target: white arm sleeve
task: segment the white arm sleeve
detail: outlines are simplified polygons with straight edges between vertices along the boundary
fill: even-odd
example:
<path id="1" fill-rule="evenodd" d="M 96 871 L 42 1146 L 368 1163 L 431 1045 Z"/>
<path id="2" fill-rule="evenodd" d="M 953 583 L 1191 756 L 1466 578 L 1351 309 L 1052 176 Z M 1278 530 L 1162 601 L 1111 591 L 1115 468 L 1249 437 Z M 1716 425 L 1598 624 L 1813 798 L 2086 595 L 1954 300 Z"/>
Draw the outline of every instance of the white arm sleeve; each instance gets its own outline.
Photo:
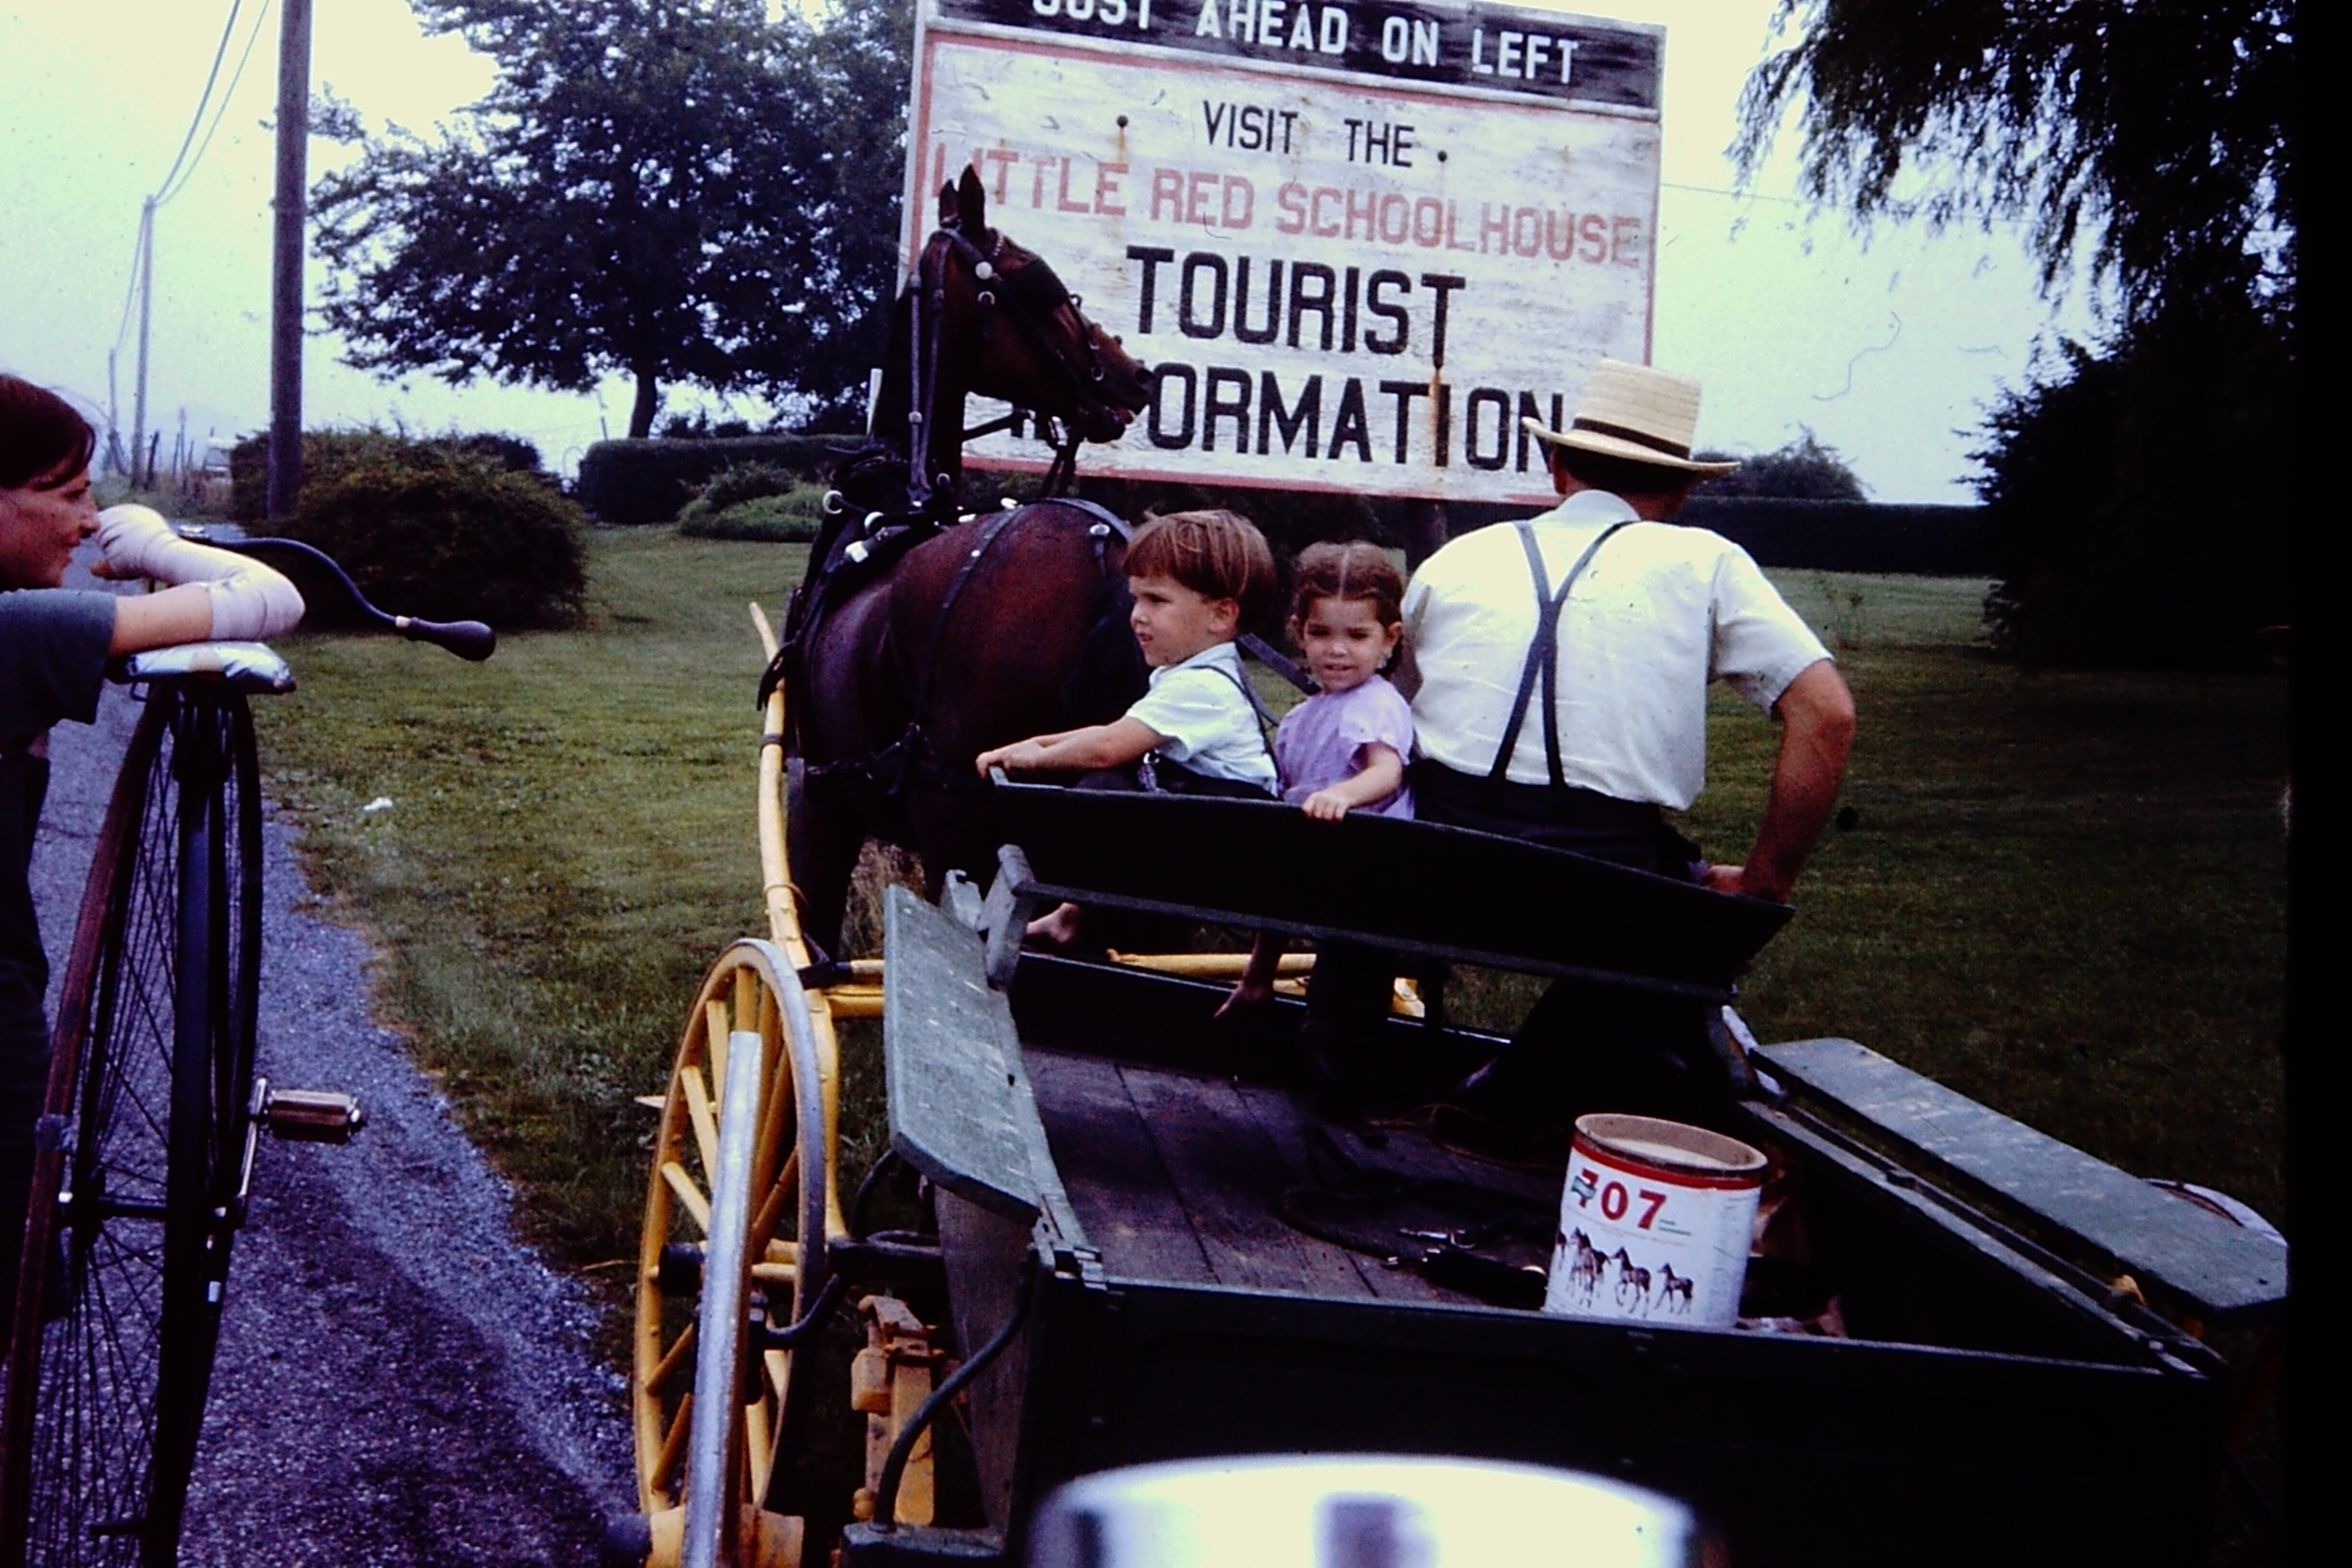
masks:
<path id="1" fill-rule="evenodd" d="M 146 507 L 126 503 L 101 512 L 98 541 L 108 565 L 117 577 L 144 576 L 171 584 L 203 584 L 210 594 L 212 616 L 211 638 L 221 640 L 261 639 L 290 629 L 300 621 L 304 606 L 299 594 L 284 575 L 256 560 L 178 537 L 160 514 Z"/>

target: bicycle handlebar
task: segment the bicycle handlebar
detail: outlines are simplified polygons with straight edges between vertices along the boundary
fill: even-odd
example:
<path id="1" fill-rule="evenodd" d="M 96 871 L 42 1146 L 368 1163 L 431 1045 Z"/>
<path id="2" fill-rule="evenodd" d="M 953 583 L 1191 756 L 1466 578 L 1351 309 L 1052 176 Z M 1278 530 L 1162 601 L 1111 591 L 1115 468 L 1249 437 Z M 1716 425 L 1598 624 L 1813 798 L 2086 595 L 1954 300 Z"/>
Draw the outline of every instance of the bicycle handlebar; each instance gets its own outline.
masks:
<path id="1" fill-rule="evenodd" d="M 477 620 L 440 623 L 384 612 L 369 601 L 348 574 L 333 559 L 311 545 L 295 540 L 278 538 L 248 538 L 235 540 L 210 538 L 205 542 L 268 563 L 271 557 L 299 559 L 324 573 L 328 581 L 347 595 L 347 603 L 369 621 L 409 639 L 430 643 L 470 662 L 488 659 L 496 650 L 498 638 L 495 629 Z"/>

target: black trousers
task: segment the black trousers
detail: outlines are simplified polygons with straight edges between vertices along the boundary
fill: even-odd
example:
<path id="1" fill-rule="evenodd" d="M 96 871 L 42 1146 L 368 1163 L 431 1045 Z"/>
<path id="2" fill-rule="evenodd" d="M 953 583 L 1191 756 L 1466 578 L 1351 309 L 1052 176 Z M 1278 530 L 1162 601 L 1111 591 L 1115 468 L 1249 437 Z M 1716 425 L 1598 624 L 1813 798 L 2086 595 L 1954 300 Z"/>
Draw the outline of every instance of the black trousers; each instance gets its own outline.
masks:
<path id="1" fill-rule="evenodd" d="M 1673 828 L 1656 805 L 1625 801 L 1577 786 L 1532 785 L 1468 775 L 1423 758 L 1412 764 L 1411 782 L 1418 818 L 1525 840 L 1685 880 L 1698 879 L 1699 846 Z"/>
<path id="2" fill-rule="evenodd" d="M 1560 1125 L 1590 1111 L 1633 1112 L 1707 1125 L 1723 1123 L 1732 1100 L 1732 1086 L 1710 1040 L 1711 1005 L 1690 999 L 1562 978 L 1553 983 L 1515 1031 L 1509 1049 L 1459 1087 L 1459 1096 L 1470 1109 L 1513 1126 Z M 1417 816 L 1423 819 L 1522 839 L 1684 880 L 1697 881 L 1702 867 L 1697 845 L 1675 830 L 1654 805 L 1622 801 L 1591 790 L 1503 783 L 1467 775 L 1423 758 L 1411 770 Z"/>

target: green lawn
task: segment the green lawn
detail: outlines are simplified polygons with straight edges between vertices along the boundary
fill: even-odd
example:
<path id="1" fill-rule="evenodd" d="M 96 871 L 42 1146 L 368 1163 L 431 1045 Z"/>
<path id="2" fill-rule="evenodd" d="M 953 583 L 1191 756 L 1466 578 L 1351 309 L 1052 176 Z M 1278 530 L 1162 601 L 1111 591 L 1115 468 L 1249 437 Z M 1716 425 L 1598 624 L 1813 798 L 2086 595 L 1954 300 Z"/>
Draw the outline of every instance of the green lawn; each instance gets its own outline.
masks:
<path id="1" fill-rule="evenodd" d="M 1796 606 L 1833 641 L 1858 702 L 1861 731 L 1842 799 L 1853 826 L 1828 833 L 1797 892 L 1798 920 L 1759 960 L 1741 1005 L 1762 1038 L 1843 1034 L 2129 1170 L 2218 1185 L 2276 1216 L 2282 1212 L 2282 1075 L 2275 1047 L 2284 998 L 2284 843 L 2279 804 L 2287 765 L 2284 677 L 2021 671 L 1987 658 L 1974 641 L 1983 584 L 1775 573 Z M 1708 792 L 1692 816 L 1696 836 L 1728 859 L 1743 849 L 1762 802 L 1778 731 L 1737 698 L 1717 696 Z"/>
<path id="2" fill-rule="evenodd" d="M 294 638 L 286 648 L 302 684 L 294 697 L 264 704 L 262 744 L 276 799 L 301 823 L 307 860 L 331 909 L 383 937 L 382 1001 L 492 1156 L 521 1184 L 530 1221 L 561 1258 L 583 1265 L 632 1252 L 645 1177 L 638 1148 L 653 1120 L 631 1097 L 660 1090 L 694 985 L 726 942 L 766 932 L 759 899 L 752 783 L 760 726 L 753 689 L 763 661 L 744 605 L 754 598 L 778 616 L 805 547 L 682 540 L 667 530 L 597 532 L 590 630 L 510 636 L 489 664 L 468 667 L 434 649 L 382 639 Z"/>
<path id="3" fill-rule="evenodd" d="M 2136 1171 L 2212 1182 L 2275 1214 L 2280 1193 L 2276 1033 L 2284 947 L 2283 855 L 2275 803 L 2285 763 L 2283 679 L 2151 675 L 2019 675 L 1973 647 L 1981 584 L 1777 574 L 1801 608 L 1836 642 L 1862 707 L 1863 732 L 1845 797 L 1857 821 L 1825 843 L 1799 893 L 1801 917 L 1759 962 L 1742 1006 L 1765 1038 L 1846 1034 Z M 302 824 L 310 867 L 331 907 L 383 937 L 383 1003 L 484 1144 L 520 1184 L 529 1221 L 562 1260 L 595 1265 L 633 1250 L 650 1116 L 631 1097 L 658 1089 L 695 981 L 726 941 L 760 932 L 752 802 L 759 653 L 742 605 L 753 597 L 778 613 L 801 548 L 684 539 L 663 528 L 595 534 L 590 629 L 516 637 L 483 668 L 389 641 L 302 638 L 288 646 L 303 690 L 267 707 L 263 742 L 278 799 Z M 1710 785 L 1694 829 L 1723 858 L 1739 852 L 1759 811 L 1775 731 L 1734 700 L 1718 702 Z M 873 1118 L 870 1029 L 850 1039 L 851 1115 Z"/>

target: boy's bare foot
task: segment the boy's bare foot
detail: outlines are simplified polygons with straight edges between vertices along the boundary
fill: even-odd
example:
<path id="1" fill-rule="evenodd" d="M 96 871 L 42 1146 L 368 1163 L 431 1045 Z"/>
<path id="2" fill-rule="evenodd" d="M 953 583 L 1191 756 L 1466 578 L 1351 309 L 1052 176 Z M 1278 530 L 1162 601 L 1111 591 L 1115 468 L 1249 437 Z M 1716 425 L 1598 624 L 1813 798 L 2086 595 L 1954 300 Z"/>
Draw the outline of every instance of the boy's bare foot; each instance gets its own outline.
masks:
<path id="1" fill-rule="evenodd" d="M 1029 922 L 1024 929 L 1026 939 L 1059 949 L 1068 949 L 1076 945 L 1079 934 L 1079 906 L 1073 902 L 1065 902 L 1050 912 Z"/>

